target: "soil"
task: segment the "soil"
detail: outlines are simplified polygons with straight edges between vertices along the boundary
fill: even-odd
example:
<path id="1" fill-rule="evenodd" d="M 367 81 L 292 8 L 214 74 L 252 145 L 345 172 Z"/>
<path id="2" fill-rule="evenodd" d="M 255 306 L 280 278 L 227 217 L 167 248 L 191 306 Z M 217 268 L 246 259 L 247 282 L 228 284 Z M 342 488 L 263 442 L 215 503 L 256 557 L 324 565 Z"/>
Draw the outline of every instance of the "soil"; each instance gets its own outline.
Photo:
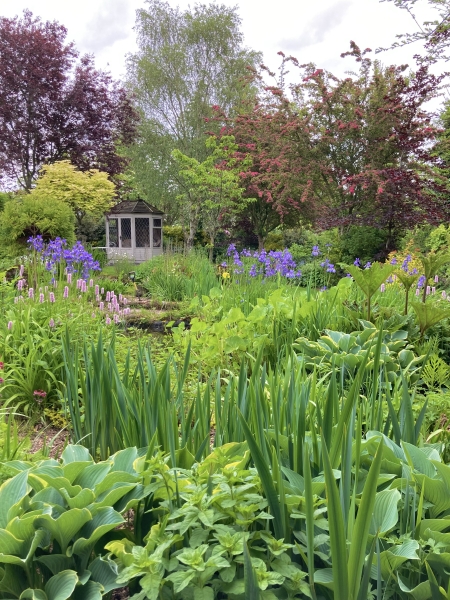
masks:
<path id="1" fill-rule="evenodd" d="M 41 423 L 37 423 L 34 428 L 34 432 L 30 433 L 31 446 L 29 450 L 30 454 L 34 454 L 41 450 L 46 446 L 49 450 L 49 456 L 52 458 L 58 459 L 63 451 L 68 441 L 68 434 L 66 430 L 62 430 L 52 426 L 45 425 Z"/>

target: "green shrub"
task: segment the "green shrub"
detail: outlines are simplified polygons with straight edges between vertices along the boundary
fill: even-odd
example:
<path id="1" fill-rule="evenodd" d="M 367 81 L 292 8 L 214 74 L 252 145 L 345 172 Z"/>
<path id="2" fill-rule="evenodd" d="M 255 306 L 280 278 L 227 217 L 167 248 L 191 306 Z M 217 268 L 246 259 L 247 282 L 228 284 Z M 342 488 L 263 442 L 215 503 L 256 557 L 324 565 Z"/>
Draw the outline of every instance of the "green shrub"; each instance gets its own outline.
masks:
<path id="1" fill-rule="evenodd" d="M 386 255 L 386 246 L 387 234 L 382 230 L 377 228 L 364 226 L 351 226 L 342 237 L 342 262 L 351 263 L 358 257 L 363 264 L 369 261 L 378 260 L 382 258 Z"/>
<path id="2" fill-rule="evenodd" d="M 70 244 L 75 240 L 74 229 L 75 217 L 71 208 L 64 202 L 56 200 L 49 202 L 44 198 L 34 198 L 31 194 L 17 196 L 5 204 L 0 225 L 0 236 L 4 245 L 17 245 L 25 247 L 27 239 L 31 236 L 41 234 L 47 239 L 53 239 L 58 236 L 66 239 Z"/>

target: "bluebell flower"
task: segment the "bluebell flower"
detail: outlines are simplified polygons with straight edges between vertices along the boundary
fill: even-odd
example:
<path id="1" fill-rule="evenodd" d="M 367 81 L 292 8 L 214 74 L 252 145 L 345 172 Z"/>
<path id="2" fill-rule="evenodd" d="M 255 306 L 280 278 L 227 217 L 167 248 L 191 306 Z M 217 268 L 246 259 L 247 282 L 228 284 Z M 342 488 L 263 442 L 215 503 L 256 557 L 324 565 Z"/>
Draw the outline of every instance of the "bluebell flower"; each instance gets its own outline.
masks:
<path id="1" fill-rule="evenodd" d="M 354 264 L 354 266 L 360 267 L 361 265 L 360 259 L 358 258 L 356 258 L 353 264 Z"/>
<path id="2" fill-rule="evenodd" d="M 318 245 L 314 245 L 312 249 L 311 255 L 314 257 L 316 257 L 320 255 L 320 250 Z"/>

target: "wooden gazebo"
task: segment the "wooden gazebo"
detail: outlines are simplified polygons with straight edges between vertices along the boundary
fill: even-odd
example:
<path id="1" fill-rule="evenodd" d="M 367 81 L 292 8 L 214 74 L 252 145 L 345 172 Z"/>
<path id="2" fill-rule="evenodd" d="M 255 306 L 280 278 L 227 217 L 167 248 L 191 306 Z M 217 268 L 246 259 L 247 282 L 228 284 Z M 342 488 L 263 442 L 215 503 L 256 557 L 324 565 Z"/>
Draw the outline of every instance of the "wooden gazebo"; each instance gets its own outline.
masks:
<path id="1" fill-rule="evenodd" d="M 137 263 L 143 262 L 150 259 L 154 256 L 162 254 L 163 250 L 162 228 L 164 213 L 143 200 L 136 200 L 132 201 L 123 201 L 114 206 L 106 216 L 106 242 L 108 259 L 114 260 L 114 258 L 127 257 Z"/>

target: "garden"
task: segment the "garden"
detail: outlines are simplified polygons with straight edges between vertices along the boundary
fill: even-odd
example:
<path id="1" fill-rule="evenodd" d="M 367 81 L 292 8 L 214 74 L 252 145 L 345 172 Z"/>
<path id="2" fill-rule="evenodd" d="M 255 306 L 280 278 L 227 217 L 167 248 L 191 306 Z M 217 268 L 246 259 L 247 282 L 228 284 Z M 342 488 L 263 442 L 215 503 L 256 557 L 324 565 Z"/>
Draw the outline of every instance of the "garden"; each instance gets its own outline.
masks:
<path id="1" fill-rule="evenodd" d="M 158 0 L 147 0 L 136 13 L 134 50 L 128 55 L 124 82 L 95 67 L 94 55 L 80 56 L 62 23 L 43 21 L 26 9 L 21 16 L 0 19 L 0 600 L 450 600 L 450 103 L 446 97 L 450 0 L 385 0 L 420 21 L 415 4 L 426 5 L 436 13 L 415 32 L 398 36 L 393 48 L 422 43 L 412 65 L 387 65 L 353 42 L 341 56 L 354 69 L 340 76 L 279 52 L 280 66 L 274 72 L 262 63 L 262 54 L 245 46 L 238 8 L 212 3 L 182 9 Z"/>
<path id="2" fill-rule="evenodd" d="M 169 253 L 136 267 L 134 282 L 99 264 L 80 242 L 72 245 L 60 239 L 45 242 L 40 235 L 30 238 L 22 263 L 2 274 L 1 369 L 1 434 L 0 597 L 48 599 L 150 598 L 309 598 L 318 599 L 415 598 L 449 598 L 450 431 L 447 406 L 450 393 L 448 271 L 450 257 L 441 250 L 426 253 L 399 252 L 384 263 L 332 264 L 332 247 L 313 244 L 308 262 L 298 265 L 289 250 L 239 250 L 233 243 L 215 266 L 201 250 L 186 255 Z M 139 284 L 150 302 L 170 302 L 185 319 L 164 320 L 164 333 L 155 335 L 132 324 L 146 311 L 151 319 L 153 310 L 134 295 Z M 307 282 L 301 268 L 311 273 Z"/>

